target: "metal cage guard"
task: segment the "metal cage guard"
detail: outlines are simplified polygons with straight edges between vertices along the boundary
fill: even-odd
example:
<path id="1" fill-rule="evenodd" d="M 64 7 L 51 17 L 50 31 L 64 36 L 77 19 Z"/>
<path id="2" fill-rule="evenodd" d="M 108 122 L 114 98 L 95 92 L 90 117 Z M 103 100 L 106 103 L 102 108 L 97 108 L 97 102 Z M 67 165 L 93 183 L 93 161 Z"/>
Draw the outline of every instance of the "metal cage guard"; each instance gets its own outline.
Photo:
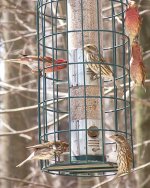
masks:
<path id="1" fill-rule="evenodd" d="M 40 57 L 51 56 L 53 60 L 52 63 L 52 72 L 47 74 L 45 66 L 45 59 L 42 63 L 43 66 L 42 77 L 39 68 L 38 91 L 38 112 L 39 134 L 39 142 L 63 140 L 69 143 L 69 151 L 60 157 L 55 156 L 54 161 L 41 161 L 41 169 L 46 172 L 54 174 L 64 175 L 89 176 L 98 176 L 114 174 L 117 168 L 116 162 L 110 157 L 116 155 L 115 146 L 116 145 L 107 138 L 112 134 L 116 132 L 122 133 L 130 142 L 133 150 L 132 135 L 131 100 L 130 89 L 130 74 L 127 76 L 126 69 L 129 64 L 130 51 L 129 46 L 129 40 L 124 31 L 124 16 L 128 2 L 125 0 L 112 0 L 108 2 L 110 7 L 106 7 L 105 1 L 99 0 L 38 0 L 37 5 L 37 23 L 38 55 Z M 107 79 L 103 79 L 100 70 L 100 78 L 92 80 L 92 74 L 88 67 L 91 62 L 87 62 L 84 46 L 88 44 L 92 44 L 97 46 L 98 54 L 102 53 L 106 60 L 106 62 L 99 61 L 94 64 L 106 64 L 110 66 L 114 74 L 114 80 Z M 54 70 L 59 66 L 54 60 L 60 58 L 67 59 L 67 68 L 57 71 Z M 64 3 L 65 14 L 62 14 L 60 10 L 61 3 Z M 63 38 L 65 45 L 63 46 L 59 44 L 60 38 Z M 126 98 L 126 93 L 128 87 L 129 89 L 129 98 Z M 121 89 L 116 86 L 116 82 L 119 82 Z M 118 17 L 122 22 L 118 24 Z M 38 63 L 40 67 L 40 60 Z"/>

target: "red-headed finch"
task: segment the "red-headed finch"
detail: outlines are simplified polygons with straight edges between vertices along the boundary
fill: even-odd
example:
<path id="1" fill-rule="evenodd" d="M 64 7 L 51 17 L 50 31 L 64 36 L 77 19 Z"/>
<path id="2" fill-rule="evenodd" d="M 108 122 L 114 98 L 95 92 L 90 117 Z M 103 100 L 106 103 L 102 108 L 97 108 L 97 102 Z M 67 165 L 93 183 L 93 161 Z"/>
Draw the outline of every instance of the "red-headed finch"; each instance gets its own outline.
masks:
<path id="1" fill-rule="evenodd" d="M 117 146 L 117 161 L 118 169 L 117 176 L 118 176 L 125 173 L 129 173 L 131 171 L 132 161 L 132 153 L 131 148 L 126 138 L 121 134 L 115 133 L 117 134 L 115 134 L 109 137 L 116 142 Z"/>
<path id="2" fill-rule="evenodd" d="M 49 142 L 41 144 L 36 145 L 32 146 L 26 148 L 30 149 L 34 150 L 33 151 L 29 157 L 15 167 L 21 167 L 25 163 L 30 160 L 34 159 L 39 160 L 52 160 L 55 156 L 56 155 L 58 157 L 62 154 L 67 151 L 69 146 L 68 143 L 62 141 L 50 142 L 49 140 Z"/>
<path id="3" fill-rule="evenodd" d="M 67 64 L 67 61 L 63 59 L 59 59 L 55 60 L 54 58 L 54 67 L 53 65 L 53 61 L 52 57 L 48 56 L 42 57 L 40 55 L 39 59 L 40 65 L 40 70 L 43 71 L 43 63 L 44 65 L 45 73 L 56 71 L 62 70 L 62 69 L 66 68 Z M 38 72 L 38 56 L 22 55 L 22 57 L 18 59 L 11 59 L 6 61 L 13 62 L 26 65 L 31 69 L 33 73 Z"/>
<path id="4" fill-rule="evenodd" d="M 84 46 L 84 52 L 86 59 L 87 62 L 89 62 L 87 65 L 87 66 L 90 70 L 94 76 L 92 77 L 94 78 L 98 78 L 96 79 L 100 78 L 100 70 L 101 72 L 101 76 L 104 78 L 110 79 L 114 81 L 114 74 L 110 66 L 106 64 L 108 63 L 106 61 L 103 57 L 102 54 L 99 54 L 98 49 L 94 44 L 88 44 Z M 115 83 L 117 87 L 120 87 L 120 85 L 116 79 Z M 95 64 L 95 62 L 98 63 L 99 61 L 103 63 L 107 63 L 105 64 L 100 64 L 102 63 L 97 64 Z"/>
<path id="5" fill-rule="evenodd" d="M 146 92 L 145 86 L 146 72 L 145 67 L 143 62 L 142 53 L 140 46 L 138 43 L 139 42 L 134 41 L 132 44 L 132 56 L 130 62 L 130 72 L 131 78 L 134 82 L 135 86 L 142 86 Z"/>
<path id="6" fill-rule="evenodd" d="M 141 27 L 141 17 L 140 17 L 137 5 L 135 1 L 130 1 L 128 7 L 126 11 L 125 22 L 125 29 L 127 33 L 128 34 L 130 39 L 130 43 L 132 44 L 133 40 L 137 37 L 138 37 Z"/>

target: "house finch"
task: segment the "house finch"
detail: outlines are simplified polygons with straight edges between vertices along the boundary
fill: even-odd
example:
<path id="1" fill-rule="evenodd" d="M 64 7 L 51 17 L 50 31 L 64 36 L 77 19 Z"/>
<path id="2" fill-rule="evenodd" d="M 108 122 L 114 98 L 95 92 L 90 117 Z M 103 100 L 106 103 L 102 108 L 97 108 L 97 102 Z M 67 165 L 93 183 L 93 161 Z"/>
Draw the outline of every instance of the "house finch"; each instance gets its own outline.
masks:
<path id="1" fill-rule="evenodd" d="M 133 41 L 136 37 L 138 37 L 141 27 L 141 22 L 142 22 L 141 18 L 139 14 L 138 8 L 136 2 L 132 1 L 131 0 L 126 11 L 125 22 L 125 27 L 126 31 L 129 36 L 131 45 Z"/>
<path id="2" fill-rule="evenodd" d="M 130 62 L 130 68 L 131 78 L 134 82 L 135 86 L 137 85 L 138 87 L 138 85 L 143 87 L 146 92 L 146 90 L 144 84 L 145 84 L 146 74 L 145 65 L 144 67 L 142 56 L 142 52 L 139 44 L 137 43 L 139 42 L 134 41 L 132 44 L 132 56 Z"/>
<path id="3" fill-rule="evenodd" d="M 45 67 L 45 73 L 56 71 L 58 71 L 62 69 L 66 68 L 67 64 L 67 61 L 63 59 L 59 59 L 55 60 L 54 58 L 54 65 L 55 65 L 53 68 L 53 61 L 52 57 L 48 56 L 42 57 L 40 55 L 39 59 L 40 63 L 40 70 L 43 70 L 43 63 Z M 28 66 L 32 71 L 33 73 L 38 72 L 38 56 L 22 55 L 23 56 L 19 59 L 13 59 L 8 61 L 11 61 L 17 63 L 24 64 Z"/>
<path id="4" fill-rule="evenodd" d="M 43 160 L 50 160 L 54 158 L 56 154 L 57 158 L 58 157 L 64 152 L 66 152 L 69 146 L 69 144 L 65 142 L 60 141 L 52 142 L 49 141 L 49 142 L 41 144 L 28 147 L 26 148 L 30 149 L 34 150 L 33 151 L 29 157 L 15 167 L 21 167 L 25 163 L 30 160 L 34 159 Z"/>
<path id="5" fill-rule="evenodd" d="M 113 80 L 114 80 L 114 74 L 110 66 L 106 64 L 95 64 L 95 62 L 98 63 L 99 61 L 103 63 L 106 63 L 106 61 L 101 54 L 99 56 L 98 52 L 98 48 L 93 44 L 88 44 L 84 46 L 84 51 L 86 58 L 86 59 L 89 63 L 88 62 L 87 66 L 90 70 L 94 76 L 92 77 L 95 78 L 100 78 L 100 69 L 101 71 L 101 75 L 103 78 L 107 78 Z M 121 87 L 117 80 L 116 79 L 115 83 L 117 87 Z"/>
<path id="6" fill-rule="evenodd" d="M 120 175 L 128 172 L 128 174 L 131 170 L 132 160 L 132 153 L 131 148 L 126 138 L 121 134 L 115 134 L 109 137 L 114 140 L 116 142 L 117 146 L 117 161 L 118 169 L 117 176 L 119 176 Z"/>

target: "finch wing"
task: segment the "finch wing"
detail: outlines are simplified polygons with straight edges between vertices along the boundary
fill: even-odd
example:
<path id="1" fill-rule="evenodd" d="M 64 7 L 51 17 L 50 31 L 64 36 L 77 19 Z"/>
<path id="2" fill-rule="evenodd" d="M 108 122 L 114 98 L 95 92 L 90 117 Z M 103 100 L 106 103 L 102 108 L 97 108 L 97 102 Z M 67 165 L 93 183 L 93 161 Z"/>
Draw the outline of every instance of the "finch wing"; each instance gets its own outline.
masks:
<path id="1" fill-rule="evenodd" d="M 35 149 L 46 148 L 44 147 L 48 148 L 52 148 L 52 147 L 54 143 L 55 142 L 48 142 L 40 144 L 37 145 L 25 147 L 28 149 Z"/>
<path id="2" fill-rule="evenodd" d="M 53 146 L 58 146 L 62 143 L 64 142 L 57 140 L 59 141 L 53 142 L 49 141 L 49 142 L 44 143 L 32 146 L 25 147 L 28 149 L 35 149 L 33 148 L 37 149 L 44 148 L 49 148 L 53 149 L 55 147 Z"/>

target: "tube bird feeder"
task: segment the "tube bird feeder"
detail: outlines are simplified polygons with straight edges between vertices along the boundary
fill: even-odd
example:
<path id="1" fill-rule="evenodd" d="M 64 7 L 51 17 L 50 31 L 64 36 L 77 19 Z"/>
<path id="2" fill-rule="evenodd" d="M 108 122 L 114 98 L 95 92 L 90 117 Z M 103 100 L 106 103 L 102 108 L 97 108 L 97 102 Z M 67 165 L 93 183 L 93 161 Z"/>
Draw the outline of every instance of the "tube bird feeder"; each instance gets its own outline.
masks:
<path id="1" fill-rule="evenodd" d="M 123 134 L 128 139 L 132 147 L 132 127 L 131 108 L 130 85 L 128 87 L 127 83 L 130 83 L 130 75 L 127 76 L 126 68 L 129 64 L 130 51 L 129 44 L 129 40 L 124 31 L 124 17 L 127 7 L 127 1 L 123 0 L 112 0 L 107 2 L 100 0 L 38 0 L 37 5 L 38 57 L 43 57 L 51 55 L 52 59 L 52 72 L 47 74 L 45 70 L 45 61 L 42 62 L 43 66 L 42 77 L 39 69 L 38 94 L 38 99 L 39 141 L 40 143 L 52 140 L 53 141 L 61 140 L 69 143 L 68 151 L 60 157 L 55 157 L 53 161 L 41 161 L 41 169 L 48 173 L 73 176 L 98 176 L 109 175 L 116 172 L 117 169 L 116 158 L 114 159 L 116 152 L 112 150 L 115 144 L 107 138 L 116 132 Z M 101 53 L 106 60 L 102 63 L 100 56 L 98 61 L 94 63 L 98 65 L 109 65 L 113 71 L 114 79 L 112 80 L 104 78 L 100 70 L 99 78 L 93 79 L 92 72 L 87 65 L 93 63 L 88 61 L 85 53 L 84 46 L 90 44 L 97 46 L 98 57 Z M 67 68 L 58 71 L 54 68 L 61 65 L 54 62 L 57 59 L 61 59 L 63 58 L 67 60 Z M 59 42 L 63 37 L 64 44 L 60 46 Z M 126 97 L 126 92 L 129 88 L 129 98 Z M 116 82 L 120 83 L 120 88 L 116 87 Z M 63 15 L 61 8 L 63 5 Z M 121 18 L 118 24 L 118 18 Z"/>

